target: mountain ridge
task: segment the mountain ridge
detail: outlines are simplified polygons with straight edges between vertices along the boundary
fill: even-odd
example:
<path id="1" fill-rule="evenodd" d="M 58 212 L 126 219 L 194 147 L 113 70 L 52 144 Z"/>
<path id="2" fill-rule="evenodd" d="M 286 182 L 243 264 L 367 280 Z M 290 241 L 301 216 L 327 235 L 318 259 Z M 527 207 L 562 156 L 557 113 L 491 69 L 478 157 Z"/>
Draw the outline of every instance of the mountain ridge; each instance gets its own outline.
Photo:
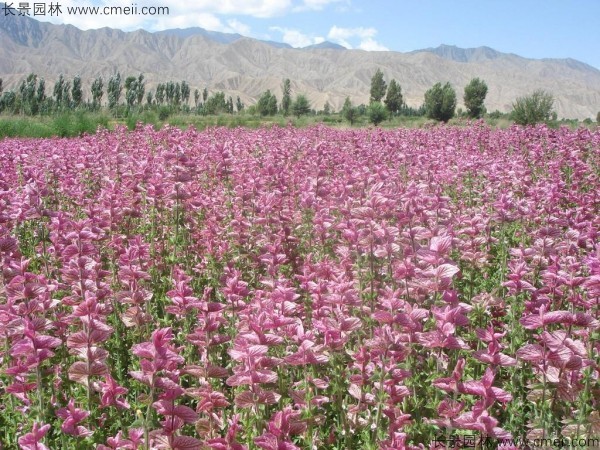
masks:
<path id="1" fill-rule="evenodd" d="M 57 25 L 22 17 L 0 21 L 0 69 L 5 87 L 13 87 L 31 72 L 45 78 L 49 87 L 62 72 L 67 78 L 79 74 L 88 85 L 93 78 L 100 76 L 106 79 L 118 71 L 124 76 L 144 73 L 150 90 L 159 82 L 187 80 L 193 90 L 207 87 L 211 92 L 222 90 L 234 97 L 238 96 L 247 104 L 254 104 L 262 92 L 269 89 L 280 99 L 282 79 L 291 78 L 293 94 L 305 93 L 315 109 L 321 109 L 326 101 L 338 111 L 347 96 L 356 104 L 368 103 L 371 76 L 380 67 L 388 83 L 393 77 L 399 82 L 408 105 L 418 107 L 423 101 L 424 92 L 435 83 L 450 81 L 462 100 L 462 89 L 474 76 L 485 80 L 489 87 L 486 105 L 488 110 L 508 111 L 515 99 L 539 88 L 550 91 L 554 95 L 558 117 L 580 118 L 595 117 L 600 105 L 600 70 L 571 58 L 529 59 L 483 46 L 469 49 L 447 45 L 405 53 L 350 50 L 327 42 L 299 49 L 229 33 L 211 32 L 202 28 L 166 30 L 154 33 L 143 30 L 127 32 L 106 27 L 100 29 L 83 31 L 71 25 Z"/>

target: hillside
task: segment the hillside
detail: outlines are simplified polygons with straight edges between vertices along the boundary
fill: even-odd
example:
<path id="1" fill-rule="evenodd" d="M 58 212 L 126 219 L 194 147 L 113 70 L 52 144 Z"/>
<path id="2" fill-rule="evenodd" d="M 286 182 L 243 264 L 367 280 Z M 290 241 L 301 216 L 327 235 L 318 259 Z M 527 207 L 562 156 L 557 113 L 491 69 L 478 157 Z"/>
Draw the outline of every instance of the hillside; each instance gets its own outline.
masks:
<path id="1" fill-rule="evenodd" d="M 486 105 L 488 110 L 508 111 L 516 98 L 541 87 L 555 95 L 558 117 L 574 118 L 595 117 L 600 107 L 600 71 L 586 64 L 570 59 L 552 59 L 536 60 L 499 52 L 487 47 L 468 49 L 446 46 L 407 53 L 348 50 L 330 43 L 301 49 L 241 36 L 210 32 L 202 29 L 174 30 L 152 33 L 142 30 L 126 32 L 108 28 L 84 31 L 69 25 L 55 25 L 24 17 L 11 17 L 0 22 L 0 73 L 6 87 L 15 87 L 18 82 L 32 72 L 44 77 L 50 87 L 61 72 L 67 77 L 79 75 L 89 83 L 97 76 L 107 78 L 119 70 L 124 76 L 144 73 L 150 90 L 158 83 L 169 80 L 186 80 L 193 89 L 206 87 L 212 92 L 221 90 L 234 97 L 239 96 L 247 104 L 253 104 L 265 89 L 271 89 L 280 99 L 282 79 L 291 78 L 293 93 L 305 93 L 317 110 L 327 101 L 336 109 L 340 109 L 347 95 L 355 104 L 368 103 L 371 76 L 380 67 L 387 80 L 394 78 L 400 83 L 408 106 L 418 106 L 422 103 L 424 92 L 435 83 L 449 81 L 456 89 L 460 101 L 464 87 L 474 76 L 484 79 L 489 87 Z"/>

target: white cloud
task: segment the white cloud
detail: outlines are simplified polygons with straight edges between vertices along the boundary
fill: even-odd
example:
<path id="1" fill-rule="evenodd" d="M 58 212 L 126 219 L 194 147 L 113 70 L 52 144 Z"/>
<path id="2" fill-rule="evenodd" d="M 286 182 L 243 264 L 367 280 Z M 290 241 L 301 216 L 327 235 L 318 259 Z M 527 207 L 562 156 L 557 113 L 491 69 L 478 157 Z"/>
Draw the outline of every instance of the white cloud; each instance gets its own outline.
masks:
<path id="1" fill-rule="evenodd" d="M 302 4 L 294 8 L 294 11 L 299 11 L 314 10 L 319 11 L 323 9 L 330 4 L 339 3 L 349 4 L 349 0 L 303 0 Z"/>
<path id="2" fill-rule="evenodd" d="M 175 6 L 183 6 L 183 9 L 191 9 L 195 11 L 203 11 L 216 14 L 231 15 L 245 15 L 260 18 L 267 18 L 277 16 L 286 12 L 291 8 L 292 4 L 291 0 L 197 0 L 192 3 L 187 3 L 183 5 L 180 0 L 167 0 L 166 3 Z"/>
<path id="3" fill-rule="evenodd" d="M 357 48 L 368 51 L 382 51 L 389 50 L 384 46 L 376 41 L 375 41 L 374 37 L 377 33 L 376 29 L 371 27 L 367 28 L 364 27 L 348 28 L 339 27 L 334 25 L 331 28 L 327 36 L 327 38 L 344 46 L 345 47 L 350 49 L 355 47 L 350 42 L 358 40 Z"/>
<path id="4" fill-rule="evenodd" d="M 367 51 L 388 51 L 389 49 L 381 44 L 380 44 L 373 39 L 371 38 L 367 38 L 362 40 L 358 46 L 359 49 Z"/>
<path id="5" fill-rule="evenodd" d="M 270 27 L 269 30 L 276 31 L 282 34 L 282 41 L 290 45 L 295 48 L 299 48 L 304 47 L 323 42 L 325 39 L 320 36 L 311 36 L 303 33 L 298 30 L 294 29 L 285 28 L 279 27 Z"/>
<path id="6" fill-rule="evenodd" d="M 107 26 L 128 31 L 143 28 L 149 31 L 154 31 L 171 28 L 181 28 L 199 26 L 213 31 L 234 32 L 247 35 L 250 31 L 249 27 L 236 19 L 228 20 L 225 25 L 218 16 L 223 15 L 248 16 L 260 18 L 266 18 L 278 16 L 290 11 L 292 7 L 292 0 L 200 0 L 190 3 L 183 3 L 179 0 L 139 0 L 135 1 L 95 0 L 82 1 L 74 0 L 60 0 L 62 14 L 55 16 L 46 15 L 43 19 L 55 23 L 67 23 L 72 24 L 82 29 L 95 29 Z M 95 15 L 91 14 L 76 15 L 67 13 L 67 8 L 72 6 L 83 7 L 95 6 L 104 7 L 130 7 L 136 5 L 138 12 L 144 7 L 168 7 L 168 14 L 151 16 L 138 14 L 113 14 L 109 16 L 100 14 Z"/>
<path id="7" fill-rule="evenodd" d="M 251 32 L 251 30 L 249 26 L 241 22 L 236 19 L 231 19 L 227 21 L 228 28 L 229 27 L 233 32 L 238 33 L 244 36 L 250 36 Z"/>
<path id="8" fill-rule="evenodd" d="M 377 34 L 377 30 L 374 28 L 366 28 L 362 27 L 352 28 L 346 28 L 338 27 L 334 25 L 329 31 L 328 36 L 331 39 L 347 39 L 351 37 L 371 38 Z"/>
<path id="9" fill-rule="evenodd" d="M 57 16 L 47 16 L 43 19 L 57 24 L 68 23 L 85 30 L 102 28 L 106 26 L 126 31 L 130 31 L 142 28 L 148 31 L 155 31 L 176 28 L 200 27 L 213 31 L 232 33 L 237 33 L 247 36 L 251 35 L 250 27 L 237 19 L 233 18 L 225 21 L 218 17 L 218 12 L 211 12 L 199 7 L 199 3 L 186 5 L 172 0 L 138 0 L 134 3 L 128 3 L 122 5 L 111 0 L 105 0 L 86 3 L 82 3 L 76 0 L 60 0 L 62 14 Z M 102 8 L 106 6 L 111 7 L 129 7 L 135 4 L 139 13 L 146 6 L 155 6 L 168 7 L 168 14 L 156 15 L 152 16 L 139 14 L 118 14 L 114 13 L 110 15 L 98 14 L 68 14 L 67 7 L 81 7 L 98 6 Z M 266 5 L 263 11 L 249 7 L 246 11 L 258 14 L 267 13 Z M 232 7 L 234 2 L 225 0 L 226 6 L 224 10 Z M 270 2 L 262 2 L 273 4 L 283 2 L 279 0 Z"/>

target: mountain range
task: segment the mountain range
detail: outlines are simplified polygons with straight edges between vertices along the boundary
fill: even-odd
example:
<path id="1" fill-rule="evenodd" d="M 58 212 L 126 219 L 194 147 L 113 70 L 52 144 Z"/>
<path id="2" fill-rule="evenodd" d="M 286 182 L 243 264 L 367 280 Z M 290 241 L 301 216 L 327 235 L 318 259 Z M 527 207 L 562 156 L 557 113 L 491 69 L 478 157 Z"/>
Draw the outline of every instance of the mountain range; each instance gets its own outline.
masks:
<path id="1" fill-rule="evenodd" d="M 600 109 L 600 70 L 574 59 L 530 59 L 484 47 L 465 49 L 447 45 L 404 53 L 388 51 L 374 52 L 347 49 L 337 44 L 326 42 L 301 49 L 293 48 L 286 44 L 249 38 L 236 34 L 213 32 L 200 28 L 174 29 L 151 33 L 143 30 L 128 32 L 107 28 L 83 31 L 71 25 L 56 25 L 26 17 L 13 16 L 0 19 L 0 75 L 6 88 L 14 87 L 31 72 L 45 78 L 49 90 L 61 73 L 68 79 L 80 74 L 88 93 L 90 81 L 101 75 L 105 81 L 119 70 L 123 77 L 143 73 L 150 91 L 160 82 L 186 80 L 192 90 L 208 88 L 209 92 L 224 91 L 227 96 L 238 97 L 246 104 L 254 104 L 265 90 L 270 89 L 280 100 L 282 80 L 291 79 L 292 94 L 306 94 L 314 109 L 321 109 L 326 101 L 336 110 L 340 109 L 346 97 L 350 97 L 354 104 L 368 103 L 371 77 L 379 67 L 388 82 L 393 78 L 400 83 L 407 105 L 417 107 L 422 104 L 425 91 L 437 82 L 450 82 L 456 90 L 460 106 L 464 87 L 474 76 L 483 79 L 489 87 L 485 105 L 489 111 L 509 111 L 516 98 L 542 88 L 553 94 L 558 117 L 582 119 L 595 116 Z"/>

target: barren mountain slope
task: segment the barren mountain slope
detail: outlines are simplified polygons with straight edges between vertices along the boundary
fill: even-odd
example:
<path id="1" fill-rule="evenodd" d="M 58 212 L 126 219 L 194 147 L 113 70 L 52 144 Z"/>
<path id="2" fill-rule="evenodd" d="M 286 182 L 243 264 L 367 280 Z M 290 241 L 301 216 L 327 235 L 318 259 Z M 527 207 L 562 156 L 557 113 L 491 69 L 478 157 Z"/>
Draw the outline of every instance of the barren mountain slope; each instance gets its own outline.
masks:
<path id="1" fill-rule="evenodd" d="M 418 106 L 422 103 L 424 92 L 435 83 L 448 81 L 456 88 L 460 104 L 464 87 L 474 76 L 485 80 L 489 87 L 486 105 L 488 110 L 508 111 L 516 98 L 541 88 L 554 93 L 558 117 L 580 118 L 595 117 L 600 107 L 600 71 L 583 63 L 569 59 L 532 60 L 482 47 L 477 49 L 463 49 L 447 46 L 408 53 L 388 52 L 369 52 L 336 48 L 316 48 L 298 49 L 286 48 L 243 37 L 224 44 L 206 34 L 195 33 L 149 33 L 145 31 L 124 32 L 107 28 L 83 31 L 69 25 L 54 25 L 19 16 L 0 21 L 0 75 L 8 89 L 32 72 L 45 78 L 49 90 L 60 73 L 70 78 L 78 74 L 88 85 L 97 76 L 107 78 L 118 71 L 124 76 L 144 73 L 148 89 L 153 89 L 157 82 L 186 80 L 192 89 L 208 87 L 209 91 L 223 90 L 229 96 L 239 96 L 247 104 L 253 104 L 263 91 L 270 88 L 280 99 L 282 79 L 291 78 L 293 93 L 305 93 L 315 109 L 321 109 L 327 100 L 336 109 L 340 109 L 347 95 L 356 104 L 368 102 L 371 75 L 380 67 L 388 83 L 393 77 L 400 83 L 408 106 Z"/>

